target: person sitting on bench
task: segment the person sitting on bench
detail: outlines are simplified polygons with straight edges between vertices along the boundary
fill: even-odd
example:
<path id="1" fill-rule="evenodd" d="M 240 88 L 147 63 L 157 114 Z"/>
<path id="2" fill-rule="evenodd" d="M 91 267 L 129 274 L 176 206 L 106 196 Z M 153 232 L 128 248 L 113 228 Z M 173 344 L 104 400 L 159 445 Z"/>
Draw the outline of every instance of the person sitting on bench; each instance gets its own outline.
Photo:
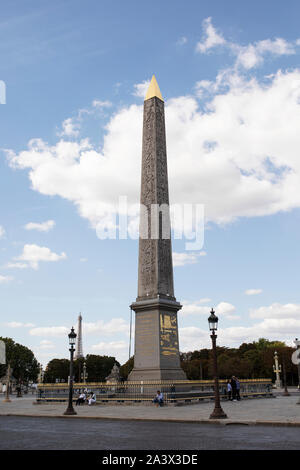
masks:
<path id="1" fill-rule="evenodd" d="M 163 407 L 163 393 L 158 390 L 157 393 L 157 394 L 154 400 L 153 399 L 153 403 L 156 403 L 156 405 L 161 407 L 162 405 Z"/>
<path id="2" fill-rule="evenodd" d="M 88 400 L 88 405 L 93 405 L 91 404 L 96 403 L 96 397 L 95 393 L 91 393 L 91 394 Z"/>
<path id="3" fill-rule="evenodd" d="M 84 404 L 86 400 L 86 395 L 83 393 L 81 393 L 78 398 L 76 402 L 76 405 Z"/>

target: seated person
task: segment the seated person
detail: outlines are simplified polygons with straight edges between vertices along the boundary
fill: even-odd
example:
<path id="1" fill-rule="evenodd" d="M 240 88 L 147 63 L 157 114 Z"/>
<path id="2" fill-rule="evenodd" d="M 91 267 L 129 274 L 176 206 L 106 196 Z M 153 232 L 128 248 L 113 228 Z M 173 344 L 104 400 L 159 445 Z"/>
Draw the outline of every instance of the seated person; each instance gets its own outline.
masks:
<path id="1" fill-rule="evenodd" d="M 84 404 L 86 400 L 86 395 L 83 393 L 81 393 L 78 398 L 76 402 L 76 405 L 80 405 L 81 403 Z"/>
<path id="2" fill-rule="evenodd" d="M 96 403 L 96 397 L 95 393 L 91 393 L 90 397 L 88 401 L 88 405 L 93 405 L 91 404 Z"/>
<path id="3" fill-rule="evenodd" d="M 157 406 L 162 406 L 163 404 L 163 393 L 158 390 L 157 393 L 157 394 L 154 400 L 153 399 L 153 403 L 156 403 Z"/>

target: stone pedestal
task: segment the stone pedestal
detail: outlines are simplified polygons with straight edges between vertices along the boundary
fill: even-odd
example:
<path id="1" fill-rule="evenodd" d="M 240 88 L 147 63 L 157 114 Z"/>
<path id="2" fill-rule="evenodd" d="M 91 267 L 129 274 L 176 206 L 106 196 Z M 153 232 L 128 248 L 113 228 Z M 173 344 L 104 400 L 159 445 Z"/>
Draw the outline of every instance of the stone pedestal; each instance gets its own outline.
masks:
<path id="1" fill-rule="evenodd" d="M 282 388 L 282 381 L 280 380 L 276 380 L 275 383 L 276 388 Z"/>
<path id="2" fill-rule="evenodd" d="M 177 312 L 181 307 L 180 303 L 175 301 L 157 298 L 133 303 L 132 308 L 136 312 L 135 343 L 135 354 L 134 368 L 127 380 L 147 381 L 174 380 L 185 380 L 186 376 L 180 366 L 180 362 L 178 338 Z"/>

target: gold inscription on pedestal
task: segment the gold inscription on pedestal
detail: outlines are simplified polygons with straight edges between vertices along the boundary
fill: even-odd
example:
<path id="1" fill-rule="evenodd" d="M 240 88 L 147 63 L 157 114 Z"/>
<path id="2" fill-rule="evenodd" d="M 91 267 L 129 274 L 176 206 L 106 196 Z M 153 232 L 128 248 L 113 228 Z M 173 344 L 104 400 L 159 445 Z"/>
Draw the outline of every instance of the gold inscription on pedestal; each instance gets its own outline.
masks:
<path id="1" fill-rule="evenodd" d="M 165 356 L 172 356 L 177 355 L 178 351 L 178 344 L 177 325 L 177 321 L 176 316 L 166 313 L 160 313 L 160 337 L 161 353 Z"/>

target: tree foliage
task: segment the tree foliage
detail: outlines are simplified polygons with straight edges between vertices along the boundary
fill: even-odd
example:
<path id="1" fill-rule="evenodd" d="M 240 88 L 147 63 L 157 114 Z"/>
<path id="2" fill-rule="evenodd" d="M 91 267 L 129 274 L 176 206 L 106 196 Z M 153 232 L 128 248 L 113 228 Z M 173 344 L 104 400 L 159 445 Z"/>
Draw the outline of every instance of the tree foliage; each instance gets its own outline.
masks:
<path id="1" fill-rule="evenodd" d="M 88 382 L 101 382 L 105 381 L 105 379 L 110 373 L 115 363 L 120 367 L 120 362 L 116 361 L 115 357 L 108 356 L 92 355 L 87 355 L 85 359 L 88 376 Z"/>
<path id="2" fill-rule="evenodd" d="M 4 341 L 6 345 L 6 357 L 7 365 L 9 362 L 12 370 L 12 375 L 16 378 L 18 382 L 28 383 L 28 381 L 37 381 L 38 371 L 39 373 L 39 367 L 38 362 L 35 357 L 33 352 L 27 347 L 15 342 L 12 338 L 4 338 L 0 337 L 0 340 Z M 5 375 L 6 371 L 6 365 L 0 365 L 0 376 Z"/>
<path id="3" fill-rule="evenodd" d="M 251 378 L 271 378 L 275 381 L 275 375 L 273 371 L 274 357 L 275 350 L 277 351 L 280 365 L 285 363 L 288 385 L 294 385 L 298 384 L 298 367 L 291 362 L 291 357 L 294 350 L 293 348 L 280 341 L 270 341 L 264 338 L 258 340 L 251 343 L 242 343 L 239 348 L 233 348 L 217 347 L 218 367 L 218 371 L 220 379 L 225 379 L 234 375 L 242 379 Z M 205 379 L 213 379 L 213 364 L 212 351 L 207 348 L 202 350 L 181 354 L 181 366 L 186 373 L 188 379 L 192 380 Z"/>
<path id="4" fill-rule="evenodd" d="M 44 382 L 47 383 L 55 383 L 57 379 L 61 382 L 67 382 L 68 380 L 70 368 L 70 361 L 67 359 L 52 359 L 48 364 L 45 370 L 44 377 Z"/>
<path id="5" fill-rule="evenodd" d="M 134 356 L 132 356 L 126 363 L 122 365 L 120 369 L 120 373 L 121 377 L 125 380 L 127 380 L 129 374 L 132 370 L 134 366 Z"/>
<path id="6" fill-rule="evenodd" d="M 278 341 L 270 341 L 264 338 L 258 340 L 251 343 L 244 343 L 238 348 L 217 347 L 219 378 L 225 379 L 234 375 L 242 379 L 254 378 L 271 378 L 275 381 L 275 375 L 273 371 L 274 357 L 275 350 L 277 351 L 280 365 L 285 362 L 288 385 L 298 385 L 298 367 L 291 362 L 291 357 L 294 349 L 285 345 L 285 343 Z M 211 349 L 203 349 L 181 354 L 181 366 L 186 373 L 188 379 L 193 380 L 197 380 L 201 379 L 205 380 L 213 378 L 213 358 Z M 75 380 L 78 381 L 83 370 L 83 363 L 85 360 L 88 377 L 87 382 L 103 382 L 110 373 L 115 362 L 119 367 L 120 365 L 113 356 L 87 355 L 85 359 L 81 358 L 74 362 L 74 370 Z M 69 366 L 70 364 L 68 359 L 54 359 L 48 363 L 45 373 L 44 382 L 54 382 L 57 378 L 67 381 L 69 374 Z M 126 380 L 134 365 L 134 357 L 132 357 L 120 367 L 120 374 L 122 378 Z"/>
<path id="7" fill-rule="evenodd" d="M 74 361 L 73 366 L 73 373 L 76 382 L 82 381 L 81 376 L 83 372 L 83 363 L 86 362 L 87 382 L 103 382 L 110 373 L 115 363 L 120 366 L 119 362 L 113 357 L 109 356 L 91 355 L 87 355 L 86 358 L 80 358 Z M 45 371 L 44 378 L 44 383 L 55 383 L 57 379 L 67 382 L 68 380 L 70 368 L 70 363 L 69 359 L 52 359 L 48 364 Z"/>

